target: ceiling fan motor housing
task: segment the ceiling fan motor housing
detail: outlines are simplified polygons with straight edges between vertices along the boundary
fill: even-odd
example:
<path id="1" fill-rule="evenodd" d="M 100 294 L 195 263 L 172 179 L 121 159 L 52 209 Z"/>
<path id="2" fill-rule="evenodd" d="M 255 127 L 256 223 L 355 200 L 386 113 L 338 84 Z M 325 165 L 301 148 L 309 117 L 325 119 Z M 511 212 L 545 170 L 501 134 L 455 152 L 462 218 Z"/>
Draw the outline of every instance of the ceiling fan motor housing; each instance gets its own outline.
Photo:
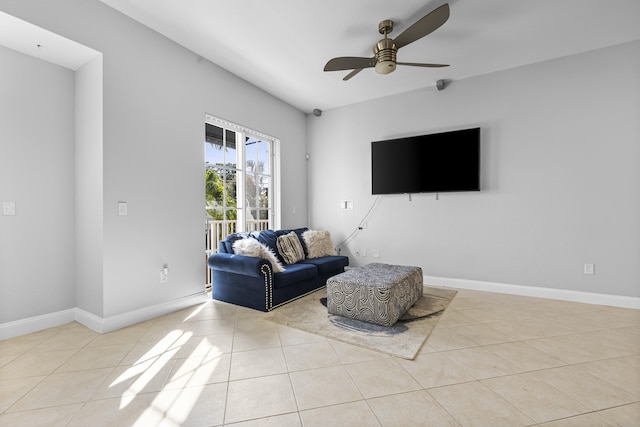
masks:
<path id="1" fill-rule="evenodd" d="M 376 72 L 380 74 L 388 74 L 394 71 L 396 68 L 397 46 L 394 40 L 385 37 L 385 38 L 381 40 L 374 46 L 373 51 L 377 61 L 375 67 Z"/>

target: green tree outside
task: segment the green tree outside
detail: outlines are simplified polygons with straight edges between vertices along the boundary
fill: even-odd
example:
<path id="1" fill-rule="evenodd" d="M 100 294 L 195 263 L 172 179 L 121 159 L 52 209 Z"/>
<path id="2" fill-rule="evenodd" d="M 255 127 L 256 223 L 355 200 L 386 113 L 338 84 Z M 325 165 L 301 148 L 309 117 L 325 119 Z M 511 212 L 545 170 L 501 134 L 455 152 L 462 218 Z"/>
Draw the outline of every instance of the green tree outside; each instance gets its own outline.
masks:
<path id="1" fill-rule="evenodd" d="M 215 220 L 223 220 L 225 209 L 222 207 L 233 208 L 230 210 L 227 209 L 226 220 L 237 220 L 237 212 L 234 208 L 238 207 L 235 198 L 235 180 L 233 176 L 229 177 L 226 184 L 227 190 L 225 193 L 225 182 L 217 171 L 210 167 L 205 170 L 206 200 L 206 212 L 209 217 Z"/>

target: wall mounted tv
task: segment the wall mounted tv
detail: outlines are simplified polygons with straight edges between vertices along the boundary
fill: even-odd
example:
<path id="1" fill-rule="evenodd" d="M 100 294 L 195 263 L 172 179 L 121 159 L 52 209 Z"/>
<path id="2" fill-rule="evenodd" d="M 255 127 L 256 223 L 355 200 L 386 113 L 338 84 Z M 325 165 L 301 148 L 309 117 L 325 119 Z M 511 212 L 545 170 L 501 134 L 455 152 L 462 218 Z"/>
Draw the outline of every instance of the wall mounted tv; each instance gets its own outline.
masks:
<path id="1" fill-rule="evenodd" d="M 371 142 L 372 170 L 372 194 L 404 194 L 438 192 L 480 191 L 480 127 L 460 130 Z"/>

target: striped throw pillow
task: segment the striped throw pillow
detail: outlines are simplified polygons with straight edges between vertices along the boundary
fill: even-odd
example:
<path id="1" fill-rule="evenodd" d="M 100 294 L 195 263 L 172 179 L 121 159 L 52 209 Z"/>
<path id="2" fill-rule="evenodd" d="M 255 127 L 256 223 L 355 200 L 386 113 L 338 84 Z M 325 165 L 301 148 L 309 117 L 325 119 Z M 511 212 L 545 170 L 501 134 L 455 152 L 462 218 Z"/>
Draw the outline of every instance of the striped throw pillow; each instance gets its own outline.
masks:
<path id="1" fill-rule="evenodd" d="M 276 245 L 279 253 L 282 258 L 286 264 L 293 264 L 299 261 L 304 259 L 304 252 L 301 244 L 295 232 L 290 232 L 289 234 L 280 236 L 277 239 Z"/>

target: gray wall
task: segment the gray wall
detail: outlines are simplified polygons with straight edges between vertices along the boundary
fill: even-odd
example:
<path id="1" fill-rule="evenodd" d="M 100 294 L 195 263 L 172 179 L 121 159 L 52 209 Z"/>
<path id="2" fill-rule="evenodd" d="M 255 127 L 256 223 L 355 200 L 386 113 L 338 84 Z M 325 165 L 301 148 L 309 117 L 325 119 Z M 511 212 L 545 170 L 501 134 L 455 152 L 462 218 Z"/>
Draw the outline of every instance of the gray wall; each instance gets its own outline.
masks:
<path id="1" fill-rule="evenodd" d="M 96 58 L 76 71 L 75 112 L 75 193 L 76 200 L 75 233 L 76 256 L 75 283 L 79 285 L 75 288 L 76 307 L 99 316 L 103 316 L 103 284 L 104 210 L 103 199 L 104 195 L 103 138 L 103 57 Z"/>
<path id="2" fill-rule="evenodd" d="M 306 186 L 306 123 L 305 114 L 95 0 L 74 0 L 17 2 L 0 0 L 0 10 L 99 51 L 104 56 L 75 73 L 52 66 L 67 77 L 66 88 L 60 88 L 65 114 L 51 129 L 59 134 L 39 161 L 54 160 L 55 179 L 48 181 L 45 202 L 35 186 L 27 186 L 13 177 L 34 176 L 31 168 L 39 163 L 27 155 L 32 148 L 24 142 L 31 132 L 34 119 L 47 114 L 63 114 L 43 106 L 24 110 L 9 135 L 19 147 L 15 153 L 3 137 L 0 156 L 12 169 L 3 170 L 0 200 L 18 199 L 20 212 L 15 218 L 2 217 L 2 263 L 14 264 L 9 272 L 2 271 L 0 287 L 3 303 L 13 306 L 9 311 L 2 310 L 2 323 L 76 306 L 103 319 L 175 301 L 203 292 L 205 276 L 204 237 L 204 122 L 206 112 L 272 135 L 281 141 L 283 227 L 306 226 L 308 216 Z M 0 84 L 10 81 L 17 89 L 4 101 L 13 106 L 36 94 L 28 72 L 16 69 L 20 60 L 12 59 L 2 73 L 13 73 Z M 43 218 L 44 212 L 26 216 L 28 204 L 56 206 L 57 214 L 47 219 L 50 227 L 36 227 Z M 24 307 L 17 303 L 41 294 L 44 287 L 53 287 L 47 294 L 47 301 Z M 170 266 L 169 284 L 159 284 L 159 272 L 165 262 Z M 118 216 L 118 201 L 128 201 L 129 216 Z M 23 232 L 9 228 L 7 221 L 20 222 Z M 74 124 L 74 106 L 81 109 Z M 81 92 L 74 101 L 74 84 Z M 78 159 L 74 183 L 74 154 Z M 74 225 L 74 210 L 79 218 Z M 102 110 L 102 120 L 95 123 Z"/>
<path id="3" fill-rule="evenodd" d="M 74 258 L 75 254 L 74 235 L 74 73 L 67 69 L 0 47 L 0 201 L 16 201 L 16 216 L 0 216 L 0 323 L 67 309 L 74 308 Z"/>
<path id="4" fill-rule="evenodd" d="M 308 117 L 310 156 L 309 180 L 311 225 L 331 230 L 336 244 L 351 234 L 377 198 L 371 195 L 370 142 L 375 140 L 478 126 L 482 128 L 482 191 L 478 193 L 456 193 L 413 195 L 411 202 L 406 195 L 381 197 L 368 220 L 368 228 L 357 233 L 343 248 L 343 254 L 351 255 L 356 248 L 367 249 L 367 257 L 350 257 L 353 265 L 376 261 L 422 266 L 426 276 L 430 276 L 638 297 L 640 292 L 640 41 L 620 46 L 455 82 L 439 93 L 435 87 L 324 112 L 320 118 Z M 354 211 L 339 211 L 338 202 L 346 198 L 354 201 Z M 595 263 L 597 273 L 591 277 L 583 274 L 583 263 Z M 380 250 L 380 259 L 371 258 L 371 249 Z M 401 78 L 400 71 L 385 78 Z"/>

